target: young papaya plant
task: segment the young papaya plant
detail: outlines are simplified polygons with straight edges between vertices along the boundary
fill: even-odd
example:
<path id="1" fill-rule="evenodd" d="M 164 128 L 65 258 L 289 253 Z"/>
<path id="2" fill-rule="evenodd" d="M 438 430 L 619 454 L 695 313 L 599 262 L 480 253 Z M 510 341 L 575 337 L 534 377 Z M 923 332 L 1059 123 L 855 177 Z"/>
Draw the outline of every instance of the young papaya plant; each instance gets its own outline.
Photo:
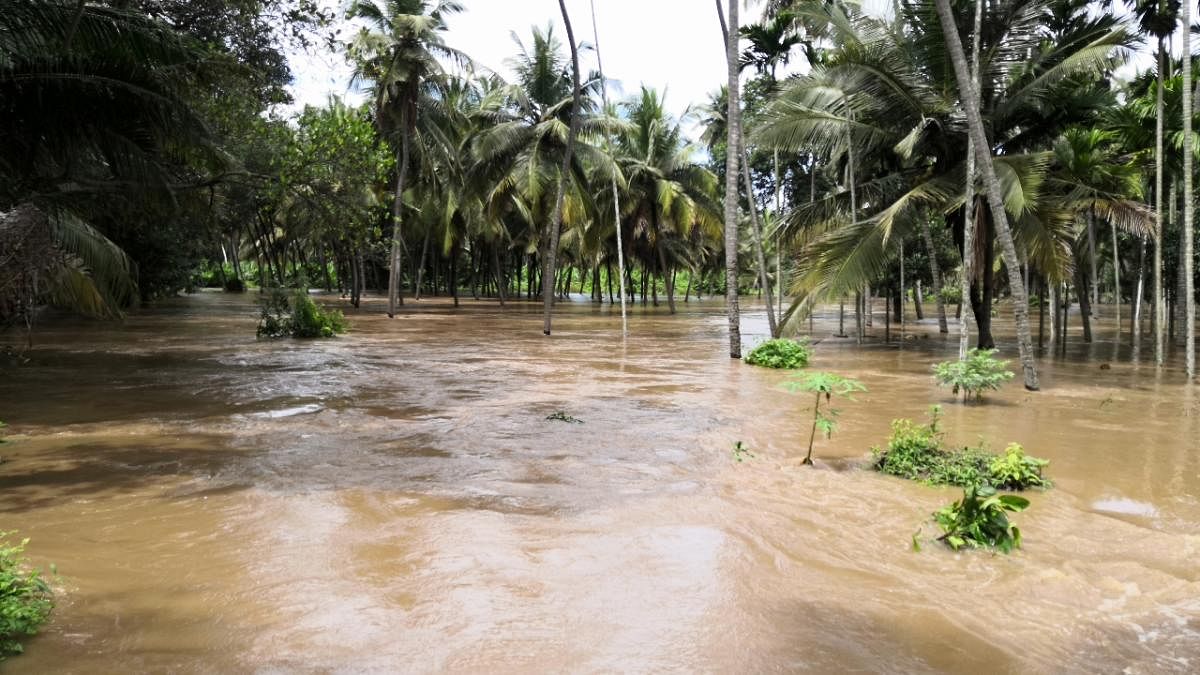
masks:
<path id="1" fill-rule="evenodd" d="M 818 371 L 805 374 L 784 383 L 783 387 L 792 393 L 814 393 L 813 418 L 807 452 L 803 464 L 812 465 L 813 448 L 817 431 L 819 430 L 829 439 L 837 426 L 836 419 L 840 411 L 832 407 L 832 400 L 834 396 L 853 401 L 853 393 L 866 392 L 866 388 L 860 381 L 831 373 Z"/>

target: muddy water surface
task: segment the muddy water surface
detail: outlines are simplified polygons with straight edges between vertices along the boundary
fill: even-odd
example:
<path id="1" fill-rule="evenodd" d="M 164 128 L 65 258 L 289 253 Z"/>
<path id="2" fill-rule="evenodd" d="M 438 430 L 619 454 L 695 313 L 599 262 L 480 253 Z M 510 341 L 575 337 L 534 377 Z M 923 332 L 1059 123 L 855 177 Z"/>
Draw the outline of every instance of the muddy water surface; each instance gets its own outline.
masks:
<path id="1" fill-rule="evenodd" d="M 909 341 L 862 348 L 828 337 L 832 324 L 818 323 L 815 367 L 858 376 L 871 391 L 843 407 L 839 435 L 818 447 L 818 469 L 798 466 L 808 425 L 802 400 L 777 389 L 782 376 L 729 360 L 720 305 L 688 303 L 677 317 L 638 310 L 623 344 L 614 317 L 584 301 L 562 307 L 553 339 L 542 338 L 537 308 L 428 301 L 389 322 L 375 305 L 351 316 L 352 333 L 335 341 L 255 342 L 253 299 L 203 294 L 143 310 L 118 326 L 52 319 L 42 325 L 30 364 L 0 377 L 0 414 L 16 436 L 0 466 L 0 529 L 20 529 L 36 561 L 57 563 L 63 588 L 52 625 L 4 668 L 15 672 L 714 671 L 1188 672 L 1200 668 L 1200 402 L 1175 369 L 1162 373 L 1103 342 L 1042 361 L 1045 391 L 1029 395 L 1014 384 L 982 406 L 956 406 L 929 378 L 929 366 L 957 349 L 924 326 L 908 326 Z M 927 515 L 955 493 L 883 477 L 857 467 L 898 416 L 918 417 L 933 402 L 945 403 L 947 433 L 959 443 L 1017 441 L 1050 461 L 1056 489 L 1032 495 L 1032 510 L 1019 516 L 1026 548 L 1013 556 L 951 553 L 934 544 L 912 553 L 913 531 L 933 535 Z M 756 457 L 737 464 L 729 449 L 744 440 Z M 560 409 L 583 423 L 545 420 Z M 761 331 L 761 317 L 750 313 L 746 328 Z"/>

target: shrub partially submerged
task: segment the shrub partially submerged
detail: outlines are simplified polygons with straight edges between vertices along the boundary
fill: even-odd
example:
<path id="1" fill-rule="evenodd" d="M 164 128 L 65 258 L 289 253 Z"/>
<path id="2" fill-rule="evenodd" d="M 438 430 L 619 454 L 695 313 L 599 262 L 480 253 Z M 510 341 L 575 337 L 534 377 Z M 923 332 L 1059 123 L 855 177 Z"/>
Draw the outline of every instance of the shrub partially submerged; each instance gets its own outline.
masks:
<path id="1" fill-rule="evenodd" d="M 934 376 L 940 385 L 951 387 L 954 394 L 962 393 L 964 402 L 972 398 L 978 400 L 982 399 L 984 391 L 998 390 L 1000 386 L 1014 377 L 1014 373 L 1007 370 L 1008 362 L 994 358 L 995 350 L 972 349 L 965 361 L 950 361 L 939 363 L 934 366 Z"/>
<path id="2" fill-rule="evenodd" d="M 1008 513 L 1024 511 L 1029 505 L 1028 500 L 1018 496 L 997 494 L 996 489 L 986 486 L 966 488 L 961 499 L 932 514 L 944 533 L 939 539 L 956 551 L 963 547 L 982 548 L 995 548 L 1005 553 L 1021 546 L 1021 534 L 1019 528 L 1009 520 Z"/>
<path id="3" fill-rule="evenodd" d="M 326 310 L 315 303 L 305 291 L 296 288 L 291 294 L 281 289 L 272 289 L 265 291 L 261 301 L 261 316 L 257 331 L 259 337 L 329 338 L 345 332 L 346 326 L 343 314 L 337 310 Z"/>
<path id="4" fill-rule="evenodd" d="M 886 449 L 872 448 L 875 469 L 883 473 L 936 485 L 953 485 L 961 487 L 990 486 L 1003 489 L 1016 490 L 1048 486 L 1050 482 L 1042 476 L 1042 469 L 1050 462 L 1025 455 L 1022 447 L 1014 443 L 1009 445 L 1004 456 L 996 456 L 979 447 L 975 448 L 946 449 L 943 444 L 943 434 L 938 427 L 941 411 L 940 406 L 932 406 L 929 424 L 919 425 L 907 419 L 894 420 Z"/>
<path id="5" fill-rule="evenodd" d="M 1050 482 L 1042 476 L 1042 469 L 1049 464 L 1048 460 L 1027 456 L 1022 446 L 1016 443 L 1010 443 L 1007 447 L 1004 455 L 994 458 L 989 464 L 989 471 L 991 479 L 991 484 L 1000 489 L 1015 490 L 1020 490 L 1036 486 L 1047 486 Z"/>
<path id="6" fill-rule="evenodd" d="M 29 567 L 23 556 L 26 539 L 15 545 L 7 542 L 7 537 L 12 533 L 0 532 L 0 659 L 24 651 L 19 640 L 36 634 L 39 628 L 47 619 L 53 606 L 51 590 L 38 571 Z"/>
<path id="7" fill-rule="evenodd" d="M 762 343 L 755 347 L 745 358 L 746 364 L 776 369 L 799 369 L 808 366 L 811 354 L 811 349 L 807 343 L 789 339 L 773 339 Z"/>

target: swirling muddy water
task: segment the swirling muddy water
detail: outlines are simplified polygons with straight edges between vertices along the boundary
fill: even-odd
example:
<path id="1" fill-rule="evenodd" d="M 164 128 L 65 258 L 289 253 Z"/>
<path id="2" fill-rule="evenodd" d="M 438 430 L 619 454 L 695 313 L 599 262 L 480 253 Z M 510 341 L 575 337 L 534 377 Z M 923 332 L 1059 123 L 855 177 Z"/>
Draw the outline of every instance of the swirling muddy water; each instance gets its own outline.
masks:
<path id="1" fill-rule="evenodd" d="M 2 371 L 0 417 L 12 425 L 0 472 L 0 527 L 29 537 L 33 561 L 58 565 L 60 599 L 51 625 L 3 668 L 18 672 L 346 672 L 711 671 L 1193 672 L 1200 667 L 1200 401 L 1174 366 L 1162 372 L 1113 345 L 1111 323 L 1100 324 L 1100 342 L 1041 360 L 1044 392 L 1027 394 L 1015 382 L 983 405 L 959 406 L 930 379 L 930 363 L 954 356 L 957 341 L 922 323 L 890 346 L 832 339 L 830 317 L 817 324 L 814 367 L 860 378 L 870 392 L 842 405 L 839 433 L 818 445 L 815 470 L 798 464 L 808 432 L 807 400 L 779 390 L 783 375 L 729 360 L 721 305 L 682 301 L 680 315 L 636 307 L 626 342 L 610 309 L 580 302 L 561 304 L 553 338 L 543 338 L 536 306 L 425 301 L 388 321 L 377 301 L 350 315 L 351 334 L 329 342 L 255 341 L 253 298 L 203 294 L 142 309 L 117 325 L 48 318 L 39 326 L 30 364 Z M 929 513 L 956 495 L 864 470 L 869 447 L 885 440 L 893 417 L 921 417 L 930 403 L 946 403 L 945 426 L 953 442 L 1018 443 L 1049 460 L 1054 489 L 1031 494 L 1032 509 L 1017 516 L 1026 546 L 1012 556 L 950 552 L 934 542 L 913 553 L 912 534 L 933 538 Z M 748 343 L 764 332 L 761 312 L 747 315 Z M 739 464 L 729 450 L 740 439 L 755 455 Z M 580 419 L 581 425 L 545 419 L 558 410 Z M 882 313 L 870 332 L 883 335 Z"/>

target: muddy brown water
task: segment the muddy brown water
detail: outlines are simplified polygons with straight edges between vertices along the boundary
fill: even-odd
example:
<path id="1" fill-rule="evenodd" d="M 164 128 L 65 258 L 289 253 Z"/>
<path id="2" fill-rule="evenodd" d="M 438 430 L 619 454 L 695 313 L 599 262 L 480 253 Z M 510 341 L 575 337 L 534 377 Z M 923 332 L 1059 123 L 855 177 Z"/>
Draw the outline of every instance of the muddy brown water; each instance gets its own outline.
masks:
<path id="1" fill-rule="evenodd" d="M 1101 324 L 1098 343 L 1041 360 L 1045 390 L 1031 395 L 1012 384 L 984 405 L 958 406 L 929 377 L 930 364 L 956 352 L 929 324 L 907 326 L 908 340 L 887 346 L 830 338 L 830 319 L 817 324 L 814 367 L 858 377 L 871 391 L 840 406 L 842 430 L 817 447 L 818 468 L 801 467 L 808 399 L 780 391 L 782 375 L 729 360 L 721 305 L 682 302 L 679 316 L 636 308 L 625 343 L 613 314 L 584 301 L 561 306 L 553 338 L 543 338 L 536 307 L 426 301 L 388 321 L 376 303 L 350 316 L 351 334 L 328 342 L 255 341 L 253 299 L 202 293 L 141 310 L 119 325 L 50 318 L 41 325 L 29 365 L 1 373 L 0 414 L 16 438 L 0 450 L 0 527 L 30 537 L 32 559 L 59 567 L 60 600 L 52 623 L 3 669 L 15 672 L 767 672 L 1185 672 L 1200 669 L 1200 400 L 1175 366 L 1162 372 L 1111 343 L 1112 325 Z M 1018 516 L 1026 547 L 1012 556 L 950 552 L 935 543 L 911 552 L 912 533 L 933 537 L 928 515 L 956 493 L 881 476 L 859 467 L 895 417 L 921 417 L 930 403 L 945 403 L 945 426 L 955 442 L 1020 443 L 1049 460 L 1055 489 L 1031 494 L 1032 509 Z M 748 312 L 747 342 L 764 332 L 761 313 Z M 738 464 L 729 450 L 740 439 L 756 456 Z M 561 409 L 583 424 L 545 420 Z"/>

